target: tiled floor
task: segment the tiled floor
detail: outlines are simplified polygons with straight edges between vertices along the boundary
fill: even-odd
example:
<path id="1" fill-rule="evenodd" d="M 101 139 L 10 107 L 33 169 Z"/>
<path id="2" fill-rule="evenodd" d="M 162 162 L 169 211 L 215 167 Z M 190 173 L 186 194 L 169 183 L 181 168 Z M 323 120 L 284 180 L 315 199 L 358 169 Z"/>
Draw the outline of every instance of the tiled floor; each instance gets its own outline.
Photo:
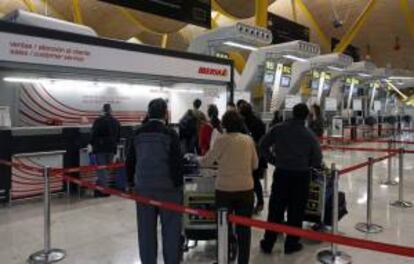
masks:
<path id="1" fill-rule="evenodd" d="M 54 198 L 53 204 L 52 235 L 52 245 L 67 250 L 68 256 L 62 263 L 75 264 L 81 263 L 94 264 L 132 264 L 139 263 L 138 258 L 135 208 L 133 203 L 119 198 L 110 198 L 77 200 L 79 199 Z M 384 226 L 384 232 L 374 235 L 366 235 L 354 229 L 355 224 L 364 220 L 366 211 L 366 168 L 342 176 L 340 182 L 340 189 L 346 192 L 347 196 L 349 214 L 340 223 L 340 231 L 348 236 L 414 247 L 414 209 L 401 209 L 390 207 L 389 203 L 397 198 L 398 187 L 383 188 L 377 182 L 386 177 L 387 165 L 385 161 L 375 165 L 374 174 L 374 183 L 373 222 Z M 42 247 L 42 203 L 37 201 L 15 204 L 9 208 L 0 208 L 0 264 L 19 264 L 24 263 L 28 255 Z M 281 253 L 281 244 L 279 243 L 273 255 L 267 257 L 258 251 L 258 242 L 262 235 L 262 231 L 255 229 L 253 233 L 252 254 L 251 263 L 261 264 L 272 263 L 294 264 L 317 263 L 315 256 L 319 250 L 329 245 L 312 241 L 303 241 L 306 247 L 303 252 L 290 256 L 285 256 Z M 344 247 L 339 247 L 353 257 L 353 263 L 360 264 L 376 263 L 381 264 L 414 263 L 413 259 L 375 252 Z M 361 162 L 371 155 L 375 157 L 385 154 L 379 153 L 327 151 L 324 156 L 327 164 L 334 162 L 341 168 Z M 215 255 L 215 243 L 201 243 L 197 248 L 185 255 L 184 263 L 212 263 Z M 404 170 L 406 178 L 405 191 L 407 200 L 414 201 L 414 154 L 408 154 L 405 159 L 405 166 Z M 397 160 L 394 158 L 393 176 L 397 176 Z M 362 146 L 379 147 L 385 147 L 385 144 L 366 144 Z M 264 212 L 261 217 L 265 217 L 268 213 Z M 159 263 L 163 263 L 160 257 Z"/>

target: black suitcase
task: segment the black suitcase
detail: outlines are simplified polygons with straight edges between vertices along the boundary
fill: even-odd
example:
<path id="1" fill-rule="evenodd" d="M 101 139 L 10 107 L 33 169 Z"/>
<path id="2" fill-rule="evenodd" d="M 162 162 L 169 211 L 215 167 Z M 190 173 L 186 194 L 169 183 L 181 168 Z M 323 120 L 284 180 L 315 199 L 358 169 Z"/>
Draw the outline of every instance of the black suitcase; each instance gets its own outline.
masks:
<path id="1" fill-rule="evenodd" d="M 347 208 L 346 197 L 346 196 L 344 192 L 339 192 L 338 195 L 338 221 L 340 221 L 344 216 L 348 214 Z M 332 225 L 333 203 L 333 195 L 330 195 L 326 201 L 325 211 L 324 224 L 330 226 Z"/>

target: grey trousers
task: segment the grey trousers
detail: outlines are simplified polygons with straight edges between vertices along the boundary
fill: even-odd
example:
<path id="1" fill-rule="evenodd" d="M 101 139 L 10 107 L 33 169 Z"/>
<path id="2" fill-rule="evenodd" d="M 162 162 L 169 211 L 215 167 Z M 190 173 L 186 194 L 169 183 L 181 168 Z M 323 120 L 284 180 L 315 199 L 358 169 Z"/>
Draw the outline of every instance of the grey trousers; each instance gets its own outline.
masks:
<path id="1" fill-rule="evenodd" d="M 137 211 L 138 233 L 139 249 L 141 262 L 144 264 L 157 264 L 157 254 L 158 250 L 157 235 L 158 217 L 160 218 L 161 224 L 162 243 L 164 263 L 167 264 L 179 264 L 182 256 L 181 234 L 182 230 L 182 215 L 171 211 L 159 209 L 156 207 L 144 205 L 137 203 Z M 182 190 L 161 191 L 157 191 L 145 190 L 137 191 L 139 194 L 160 201 L 165 201 L 182 204 Z"/>
<path id="2" fill-rule="evenodd" d="M 97 165 L 109 165 L 113 160 L 114 154 L 112 153 L 97 153 L 95 154 L 96 158 L 96 161 Z M 97 170 L 97 179 L 96 184 L 106 187 L 108 186 L 109 180 L 109 171 L 106 169 L 100 169 L 102 170 Z"/>

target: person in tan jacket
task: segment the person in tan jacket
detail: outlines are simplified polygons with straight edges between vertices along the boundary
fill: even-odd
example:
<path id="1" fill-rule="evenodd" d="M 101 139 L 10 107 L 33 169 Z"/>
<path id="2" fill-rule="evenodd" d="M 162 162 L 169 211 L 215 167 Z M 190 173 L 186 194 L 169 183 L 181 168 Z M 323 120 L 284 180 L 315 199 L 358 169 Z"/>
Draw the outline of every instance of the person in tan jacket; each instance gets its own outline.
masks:
<path id="1" fill-rule="evenodd" d="M 207 166 L 218 165 L 218 173 L 216 181 L 216 208 L 227 208 L 230 213 L 234 213 L 241 216 L 250 217 L 252 216 L 254 204 L 253 181 L 253 171 L 258 168 L 258 158 L 254 141 L 250 136 L 242 134 L 244 127 L 243 119 L 236 111 L 227 111 L 223 117 L 222 123 L 225 133 L 218 137 L 213 147 L 200 160 L 201 166 Z M 251 230 L 249 227 L 237 226 L 236 231 L 238 250 L 238 264 L 248 264 L 250 256 Z M 231 238 L 235 237 L 231 235 Z"/>

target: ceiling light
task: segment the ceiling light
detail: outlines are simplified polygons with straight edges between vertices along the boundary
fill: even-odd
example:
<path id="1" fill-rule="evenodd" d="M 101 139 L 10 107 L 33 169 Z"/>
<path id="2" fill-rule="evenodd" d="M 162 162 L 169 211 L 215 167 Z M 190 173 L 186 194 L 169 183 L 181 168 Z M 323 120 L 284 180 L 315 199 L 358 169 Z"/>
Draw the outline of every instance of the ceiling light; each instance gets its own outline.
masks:
<path id="1" fill-rule="evenodd" d="M 287 55 L 283 55 L 283 57 L 289 59 L 302 62 L 307 62 L 308 60 L 304 58 L 299 57 L 294 55 L 289 55 L 289 54 Z"/>
<path id="2" fill-rule="evenodd" d="M 372 75 L 371 74 L 363 73 L 359 73 L 357 74 L 361 77 L 372 77 Z"/>
<path id="3" fill-rule="evenodd" d="M 11 77 L 4 77 L 3 80 L 7 82 L 20 83 L 44 84 L 54 84 L 62 86 L 87 86 L 106 87 L 110 86 L 119 87 L 132 87 L 135 85 L 131 83 L 103 82 L 103 81 L 81 80 L 63 79 L 41 78 L 33 78 Z M 150 86 L 152 85 L 148 85 L 146 86 Z"/>
<path id="4" fill-rule="evenodd" d="M 327 68 L 334 71 L 338 71 L 343 72 L 344 70 L 345 69 L 335 66 L 327 66 Z"/>
<path id="5" fill-rule="evenodd" d="M 17 83 L 41 83 L 45 81 L 44 79 L 34 78 L 30 78 L 12 77 L 7 77 L 3 78 L 3 81 Z"/>
<path id="6" fill-rule="evenodd" d="M 225 45 L 238 48 L 254 51 L 255 51 L 259 48 L 252 46 L 243 44 L 231 41 L 227 41 L 223 43 Z"/>
<path id="7" fill-rule="evenodd" d="M 410 80 L 414 79 L 414 77 L 406 76 L 392 76 L 387 79 L 392 80 Z"/>
<path id="8" fill-rule="evenodd" d="M 201 90 L 187 89 L 185 89 L 168 88 L 167 88 L 164 89 L 169 92 L 182 93 L 198 94 L 202 94 L 205 93 Z"/>

